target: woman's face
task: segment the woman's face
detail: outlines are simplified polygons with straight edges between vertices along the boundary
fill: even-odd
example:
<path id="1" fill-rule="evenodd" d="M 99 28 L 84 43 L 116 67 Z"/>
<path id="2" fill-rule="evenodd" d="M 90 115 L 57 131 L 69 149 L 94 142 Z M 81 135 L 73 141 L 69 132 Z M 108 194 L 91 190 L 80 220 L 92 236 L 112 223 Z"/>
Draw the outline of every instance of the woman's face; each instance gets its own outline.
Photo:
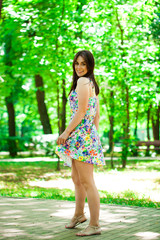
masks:
<path id="1" fill-rule="evenodd" d="M 88 72 L 86 63 L 83 57 L 79 56 L 75 62 L 75 70 L 78 77 L 82 77 L 83 76 Z"/>

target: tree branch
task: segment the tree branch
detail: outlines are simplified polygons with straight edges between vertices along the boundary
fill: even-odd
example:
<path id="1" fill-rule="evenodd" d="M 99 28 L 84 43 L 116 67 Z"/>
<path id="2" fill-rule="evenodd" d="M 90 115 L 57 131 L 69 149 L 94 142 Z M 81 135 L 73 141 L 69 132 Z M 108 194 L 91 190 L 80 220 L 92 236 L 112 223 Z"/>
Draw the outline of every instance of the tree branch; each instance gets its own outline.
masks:
<path id="1" fill-rule="evenodd" d="M 63 17 L 64 19 L 65 5 L 65 0 L 63 0 L 62 12 L 60 20 L 60 23 L 58 28 L 58 32 L 56 40 L 56 51 L 58 48 L 58 37 L 61 29 L 62 23 Z"/>
<path id="2" fill-rule="evenodd" d="M 117 7 L 116 10 L 116 15 L 117 23 L 121 33 L 121 44 L 122 46 L 124 42 L 123 41 L 123 36 L 124 30 L 121 25 L 119 17 Z"/>
<path id="3" fill-rule="evenodd" d="M 2 18 L 1 14 L 2 10 L 2 4 L 3 0 L 0 0 L 0 20 Z"/>

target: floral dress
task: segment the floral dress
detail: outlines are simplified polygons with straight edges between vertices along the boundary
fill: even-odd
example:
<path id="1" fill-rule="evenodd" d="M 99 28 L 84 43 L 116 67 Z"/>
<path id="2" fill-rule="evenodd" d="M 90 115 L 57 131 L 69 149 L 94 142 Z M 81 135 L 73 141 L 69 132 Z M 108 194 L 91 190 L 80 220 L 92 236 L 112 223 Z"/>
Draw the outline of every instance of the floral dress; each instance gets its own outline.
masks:
<path id="1" fill-rule="evenodd" d="M 101 143 L 94 123 L 93 123 L 97 108 L 97 100 L 96 96 L 94 96 L 89 98 L 87 110 L 85 115 L 83 119 L 70 134 L 68 138 L 64 144 L 61 144 L 56 147 L 56 154 L 64 161 L 64 165 L 69 166 L 71 167 L 72 163 L 72 159 L 78 160 L 79 161 L 97 165 L 105 165 L 102 149 Z M 69 96 L 69 99 L 71 111 L 71 117 L 70 121 L 72 120 L 74 116 L 78 109 L 78 101 L 77 92 L 74 90 L 72 90 Z M 92 91 L 93 89 L 93 84 L 91 80 L 90 81 L 91 85 L 92 83 Z"/>

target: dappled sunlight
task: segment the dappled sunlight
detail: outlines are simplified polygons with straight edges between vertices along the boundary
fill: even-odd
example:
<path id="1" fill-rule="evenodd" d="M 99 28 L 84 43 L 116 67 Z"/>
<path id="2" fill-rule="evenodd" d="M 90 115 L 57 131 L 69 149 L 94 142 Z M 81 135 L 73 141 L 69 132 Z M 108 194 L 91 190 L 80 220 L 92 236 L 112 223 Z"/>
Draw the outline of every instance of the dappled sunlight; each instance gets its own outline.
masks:
<path id="1" fill-rule="evenodd" d="M 112 211 L 106 212 L 106 210 L 101 209 L 101 218 L 104 222 L 109 223 L 117 223 L 115 222 L 120 223 L 125 222 L 125 223 L 129 222 L 127 223 L 134 223 L 138 220 L 134 217 L 137 215 L 137 212 L 132 210 L 129 211 L 131 212 L 127 212 L 127 211 L 122 213 L 121 210 L 122 209 L 115 209 L 115 211 L 112 207 Z M 106 215 L 107 213 L 107 217 L 106 219 Z M 114 219 L 113 217 L 114 214 Z M 117 213 L 118 212 L 120 213 Z"/>
<path id="2" fill-rule="evenodd" d="M 64 226 L 72 217 L 74 213 L 75 204 L 74 202 L 50 200 L 39 199 L 1 198 L 1 206 L 0 204 L 1 215 L 0 222 L 2 239 L 6 240 L 12 238 L 13 240 L 20 239 L 32 239 L 36 240 L 41 239 L 74 239 L 75 233 L 89 224 L 89 211 L 87 202 L 85 205 L 85 213 L 88 220 L 87 222 L 70 231 L 66 230 Z M 100 217 L 100 224 L 102 227 L 102 235 L 93 238 L 100 240 L 105 239 L 129 239 L 134 237 L 140 240 L 157 239 L 160 235 L 160 211 L 150 208 L 129 207 L 103 204 L 101 204 Z M 21 213 L 21 217 L 17 219 L 18 213 Z M 144 228 L 146 232 L 142 232 Z"/>
<path id="3" fill-rule="evenodd" d="M 24 211 L 20 210 L 7 210 L 9 211 L 5 211 L 2 213 L 7 215 L 10 214 L 8 215 L 13 214 L 22 213 Z"/>
<path id="4" fill-rule="evenodd" d="M 74 185 L 71 179 L 65 180 L 67 179 L 59 179 L 57 180 L 53 180 L 47 181 L 43 180 L 37 181 L 39 180 L 35 181 L 30 181 L 29 184 L 31 186 L 36 186 L 46 188 L 52 188 L 67 189 L 67 188 L 73 190 L 74 190 Z"/>
<path id="5" fill-rule="evenodd" d="M 73 216 L 74 212 L 74 206 L 71 208 L 70 206 L 67 210 L 67 208 L 62 208 L 58 209 L 53 213 L 50 214 L 50 217 L 61 217 L 66 219 L 67 218 L 71 218 Z"/>
<path id="6" fill-rule="evenodd" d="M 61 171 L 56 171 L 56 162 L 29 162 L 31 163 L 22 162 L 20 163 L 3 163 L 3 173 L 7 173 L 9 171 L 4 180 L 0 182 L 0 186 L 3 196 L 7 195 L 15 197 L 21 196 L 26 197 L 54 198 L 55 195 L 62 199 L 67 199 L 74 200 L 74 185 L 71 179 L 71 169 L 69 168 L 64 169 L 61 162 Z M 124 202 L 131 204 L 135 201 L 141 200 L 149 204 L 150 204 L 151 200 L 156 207 L 156 201 L 159 202 L 160 182 L 160 171 L 157 171 L 158 166 L 157 161 L 147 162 L 136 162 L 131 164 L 129 160 L 127 166 L 135 168 L 135 169 L 127 169 L 123 170 L 119 169 L 108 170 L 107 165 L 103 168 L 95 167 L 94 175 L 96 184 L 99 191 L 102 202 L 105 202 L 105 199 L 111 198 L 118 202 L 118 199 L 123 199 L 123 203 Z M 145 170 L 142 172 L 143 166 L 147 166 Z M 138 166 L 140 169 L 136 169 Z"/>
<path id="7" fill-rule="evenodd" d="M 104 172 L 106 173 L 98 172 L 100 173 L 96 172 L 94 174 L 96 185 L 98 189 L 98 190 L 102 190 L 106 191 L 110 193 L 114 193 L 118 194 L 123 193 L 123 195 L 127 194 L 128 190 L 128 194 L 132 192 L 133 192 L 137 195 L 142 198 L 144 197 L 149 198 L 153 201 L 159 201 L 160 199 L 159 195 L 160 189 L 160 185 L 158 181 L 156 180 L 160 178 L 160 172 L 135 172 L 137 171 L 130 172 L 126 172 L 113 171 L 109 172 Z M 48 188 L 69 189 L 74 190 L 74 185 L 69 174 L 65 174 L 69 177 L 65 178 L 60 177 L 62 173 L 59 173 L 59 175 L 58 179 L 52 180 L 38 180 L 30 181 L 28 182 L 31 187 L 35 186 L 44 188 Z M 50 177 L 54 175 L 52 174 L 46 173 L 46 177 Z"/>
<path id="8" fill-rule="evenodd" d="M 10 229 L 8 228 L 4 230 L 3 235 L 5 237 L 16 237 L 20 236 L 25 235 L 25 231 L 15 228 L 14 230 L 14 228 Z"/>
<path id="9" fill-rule="evenodd" d="M 3 225 L 8 226 L 16 226 L 20 224 L 17 222 L 10 222 L 8 223 L 3 223 Z"/>
<path id="10" fill-rule="evenodd" d="M 8 216 L 0 216 L 0 219 L 17 219 L 22 218 L 22 215 L 8 215 L 10 216 L 6 215 Z"/>
<path id="11" fill-rule="evenodd" d="M 97 187 L 100 190 L 105 190 L 109 192 L 116 193 L 120 193 L 129 190 L 139 194 L 142 198 L 144 194 L 146 198 L 147 197 L 150 197 L 151 200 L 158 201 L 160 200 L 159 196 L 160 186 L 160 185 L 158 185 L 154 182 L 157 177 L 160 177 L 160 172 L 141 172 L 141 173 L 133 171 L 133 172 L 126 173 L 128 172 L 120 172 L 110 173 L 112 172 L 106 173 L 95 173 L 95 179 Z"/>
<path id="12" fill-rule="evenodd" d="M 139 232 L 134 235 L 140 237 L 141 237 L 142 240 L 148 240 L 155 239 L 159 239 L 160 235 L 159 233 L 151 232 Z"/>
<path id="13" fill-rule="evenodd" d="M 42 211 L 46 211 L 50 210 L 45 208 L 43 209 L 37 208 L 39 209 L 33 209 L 33 211 L 39 211 L 37 212 Z"/>
<path id="14" fill-rule="evenodd" d="M 123 214 L 122 213 L 128 216 L 135 216 L 137 213 L 137 211 L 132 211 L 134 210 L 130 211 L 130 209 L 126 209 L 124 208 L 122 209 L 116 209 L 115 208 L 114 213 L 118 213 L 121 214 L 119 213 Z"/>

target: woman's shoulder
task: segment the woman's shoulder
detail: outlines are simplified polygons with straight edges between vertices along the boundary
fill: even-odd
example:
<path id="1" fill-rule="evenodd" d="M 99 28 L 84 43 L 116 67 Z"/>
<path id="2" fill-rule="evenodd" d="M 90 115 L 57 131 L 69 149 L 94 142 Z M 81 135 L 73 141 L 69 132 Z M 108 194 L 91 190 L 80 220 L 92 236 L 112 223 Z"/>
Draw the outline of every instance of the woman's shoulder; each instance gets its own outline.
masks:
<path id="1" fill-rule="evenodd" d="M 80 84 L 81 85 L 82 84 L 86 84 L 90 82 L 89 78 L 85 77 L 80 77 L 77 81 L 78 86 Z"/>

